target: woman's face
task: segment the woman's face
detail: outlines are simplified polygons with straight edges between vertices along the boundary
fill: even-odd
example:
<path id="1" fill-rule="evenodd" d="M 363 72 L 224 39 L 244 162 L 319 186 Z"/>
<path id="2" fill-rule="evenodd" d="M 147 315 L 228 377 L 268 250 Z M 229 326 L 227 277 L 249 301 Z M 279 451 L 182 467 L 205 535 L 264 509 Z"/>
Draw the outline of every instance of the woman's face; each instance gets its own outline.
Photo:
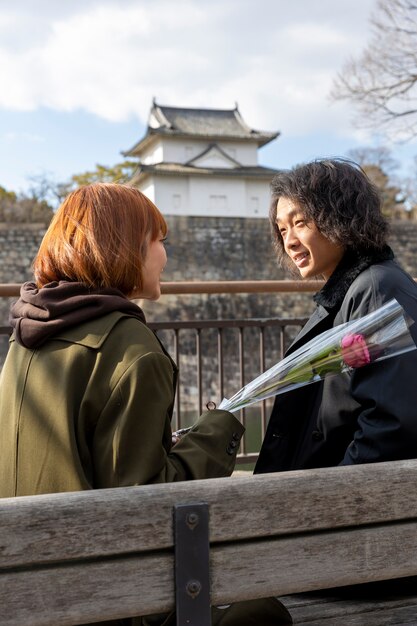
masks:
<path id="1" fill-rule="evenodd" d="M 146 256 L 142 271 L 143 284 L 141 293 L 136 296 L 137 297 L 153 300 L 158 300 L 161 294 L 160 285 L 160 276 L 167 262 L 167 256 L 164 243 L 165 239 L 162 235 L 156 240 L 149 242 Z"/>
<path id="2" fill-rule="evenodd" d="M 299 205 L 288 198 L 280 197 L 277 204 L 276 222 L 282 237 L 285 251 L 303 278 L 309 278 L 323 276 L 326 281 L 330 277 L 344 254 L 345 248 L 340 244 L 331 241 L 321 233 L 313 222 L 307 223 L 302 210 Z"/>

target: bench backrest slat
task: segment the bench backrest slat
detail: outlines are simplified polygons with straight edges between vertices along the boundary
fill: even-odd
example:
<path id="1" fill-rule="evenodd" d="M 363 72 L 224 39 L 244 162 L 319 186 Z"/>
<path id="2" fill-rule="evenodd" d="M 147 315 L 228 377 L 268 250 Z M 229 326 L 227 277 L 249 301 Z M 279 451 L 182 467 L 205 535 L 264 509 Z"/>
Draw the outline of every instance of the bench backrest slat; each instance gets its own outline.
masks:
<path id="1" fill-rule="evenodd" d="M 211 543 L 321 530 L 413 518 L 417 510 L 417 461 L 398 462 L 263 475 L 93 491 L 0 499 L 0 568 L 59 560 L 89 558 L 173 547 L 172 509 L 175 504 L 203 501 L 210 505 L 210 539 Z"/>
<path id="2" fill-rule="evenodd" d="M 129 557 L 98 561 L 67 564 L 37 568 L 25 571 L 11 571 L 2 573 L 0 577 L 0 625 L 5 626 L 62 626 L 85 623 L 98 619 L 107 620 L 167 610 L 174 606 L 173 557 L 166 555 L 142 556 L 136 559 Z"/>
<path id="3" fill-rule="evenodd" d="M 213 603 L 218 604 L 275 594 L 282 595 L 342 585 L 362 583 L 417 574 L 417 522 L 396 525 L 394 541 L 391 525 L 368 527 L 356 530 L 350 529 L 307 536 L 298 535 L 242 544 L 219 545 L 211 550 L 211 598 Z M 75 624 L 100 618 L 105 619 L 170 610 L 174 607 L 173 555 L 159 554 L 120 557 L 115 559 L 41 567 L 25 571 L 11 570 L 0 575 L 0 623 L 4 626 L 39 626 Z"/>
<path id="4" fill-rule="evenodd" d="M 354 467 L 322 469 L 271 475 L 241 477 L 75 493 L 24 497 L 0 500 L 0 623 L 9 626 L 85 623 L 89 621 L 165 611 L 174 606 L 173 543 L 173 508 L 175 504 L 203 501 L 209 504 L 211 585 L 212 602 L 222 604 L 242 599 L 278 595 L 417 574 L 417 460 Z"/>

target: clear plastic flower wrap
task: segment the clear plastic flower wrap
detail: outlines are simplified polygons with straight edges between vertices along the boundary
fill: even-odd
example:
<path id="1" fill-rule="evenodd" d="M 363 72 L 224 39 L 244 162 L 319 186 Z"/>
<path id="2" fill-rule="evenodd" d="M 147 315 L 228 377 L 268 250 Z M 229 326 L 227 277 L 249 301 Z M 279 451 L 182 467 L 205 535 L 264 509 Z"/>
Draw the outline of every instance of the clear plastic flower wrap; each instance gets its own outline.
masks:
<path id="1" fill-rule="evenodd" d="M 255 403 L 276 395 L 319 381 L 330 375 L 335 375 L 400 355 L 417 347 L 409 331 L 410 319 L 396 300 L 393 299 L 376 310 L 361 318 L 342 324 L 322 333 L 289 355 L 246 385 L 229 399 L 224 398 L 218 408 L 235 412 Z"/>

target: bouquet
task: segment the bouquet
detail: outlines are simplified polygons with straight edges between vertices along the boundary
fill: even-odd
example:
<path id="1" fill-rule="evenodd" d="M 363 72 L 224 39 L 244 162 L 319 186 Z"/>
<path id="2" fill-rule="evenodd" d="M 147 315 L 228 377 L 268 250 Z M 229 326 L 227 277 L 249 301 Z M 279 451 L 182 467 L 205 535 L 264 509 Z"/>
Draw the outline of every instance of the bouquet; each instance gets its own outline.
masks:
<path id="1" fill-rule="evenodd" d="M 401 354 L 417 348 L 409 331 L 409 319 L 402 308 L 396 300 L 392 300 L 364 317 L 340 325 L 322 333 L 286 357 L 245 386 L 229 399 L 223 399 L 219 408 L 235 412 L 252 404 L 287 391 L 322 380 L 328 376 L 351 371 Z"/>

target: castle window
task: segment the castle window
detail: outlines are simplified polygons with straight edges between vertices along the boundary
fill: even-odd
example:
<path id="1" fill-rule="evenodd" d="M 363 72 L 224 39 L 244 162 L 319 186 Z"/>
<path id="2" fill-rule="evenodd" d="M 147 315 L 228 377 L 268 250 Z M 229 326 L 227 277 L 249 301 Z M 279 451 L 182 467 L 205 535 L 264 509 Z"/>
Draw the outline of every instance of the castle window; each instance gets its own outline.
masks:
<path id="1" fill-rule="evenodd" d="M 212 210 L 225 210 L 227 207 L 227 196 L 225 195 L 210 195 L 209 198 L 209 208 Z"/>
<path id="2" fill-rule="evenodd" d="M 250 207 L 251 213 L 256 214 L 260 213 L 259 212 L 259 197 L 256 197 L 254 196 L 250 198 Z"/>

